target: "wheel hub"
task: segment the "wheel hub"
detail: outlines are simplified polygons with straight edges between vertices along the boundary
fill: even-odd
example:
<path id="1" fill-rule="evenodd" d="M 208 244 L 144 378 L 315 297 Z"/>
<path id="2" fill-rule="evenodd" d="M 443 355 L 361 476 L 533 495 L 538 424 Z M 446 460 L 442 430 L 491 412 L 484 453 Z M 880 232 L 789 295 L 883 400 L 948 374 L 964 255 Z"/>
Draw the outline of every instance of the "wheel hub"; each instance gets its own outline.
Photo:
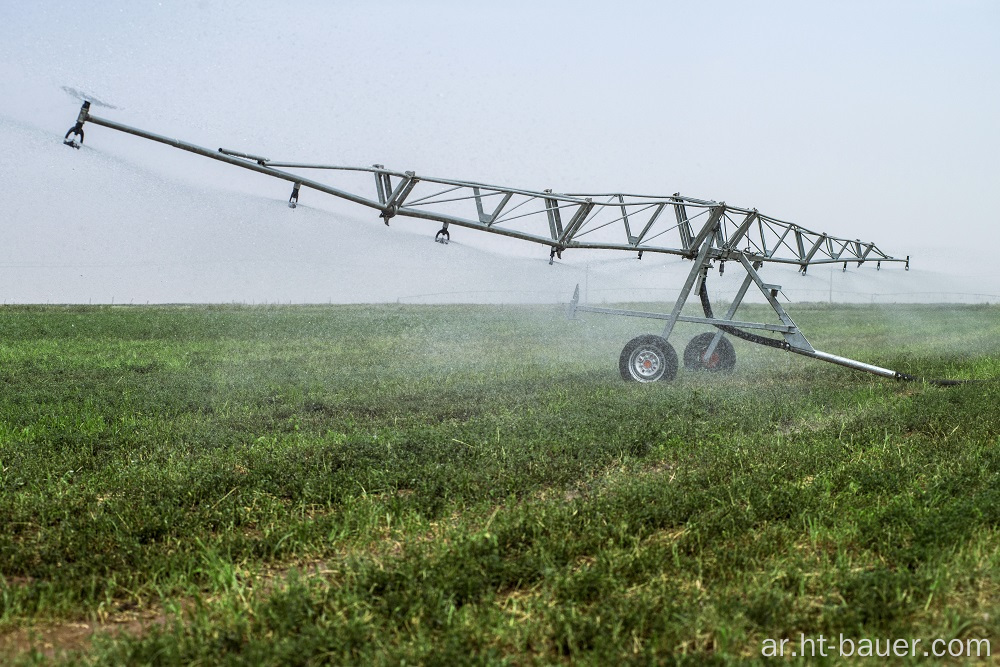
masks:
<path id="1" fill-rule="evenodd" d="M 658 355 L 652 350 L 639 350 L 635 357 L 634 367 L 638 375 L 644 378 L 649 378 L 655 376 L 661 367 L 661 361 Z"/>

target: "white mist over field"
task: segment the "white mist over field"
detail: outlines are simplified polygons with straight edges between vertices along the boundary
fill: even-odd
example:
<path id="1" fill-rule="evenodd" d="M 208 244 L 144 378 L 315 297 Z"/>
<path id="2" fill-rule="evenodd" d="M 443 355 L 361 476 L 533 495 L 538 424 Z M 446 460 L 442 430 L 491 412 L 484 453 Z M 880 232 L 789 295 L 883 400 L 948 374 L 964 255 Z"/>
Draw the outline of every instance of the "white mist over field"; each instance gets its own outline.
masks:
<path id="1" fill-rule="evenodd" d="M 5 232 L 0 249 L 0 299 L 8 303 L 285 302 L 566 302 L 577 283 L 588 302 L 672 299 L 691 264 L 671 258 L 577 251 L 549 266 L 547 248 L 452 227 L 451 245 L 432 243 L 438 224 L 396 217 L 387 229 L 372 210 L 304 189 L 298 209 L 288 209 L 289 184 L 90 124 L 80 152 L 61 145 L 81 103 L 69 93 L 78 90 L 117 108 L 93 107 L 95 115 L 213 148 L 222 146 L 279 159 L 354 165 L 381 163 L 392 169 L 557 192 L 616 191 L 687 195 L 751 207 L 817 231 L 875 242 L 890 255 L 912 257 L 912 267 L 813 267 L 805 277 L 776 267 L 765 272 L 794 301 L 1000 301 L 1000 274 L 993 259 L 1000 233 L 991 204 L 1000 184 L 1000 88 L 1000 6 L 991 1 L 798 3 L 794 2 L 572 3 L 118 2 L 7 2 L 0 9 L 0 210 Z M 708 283 L 720 297 L 736 289 L 735 270 Z"/>

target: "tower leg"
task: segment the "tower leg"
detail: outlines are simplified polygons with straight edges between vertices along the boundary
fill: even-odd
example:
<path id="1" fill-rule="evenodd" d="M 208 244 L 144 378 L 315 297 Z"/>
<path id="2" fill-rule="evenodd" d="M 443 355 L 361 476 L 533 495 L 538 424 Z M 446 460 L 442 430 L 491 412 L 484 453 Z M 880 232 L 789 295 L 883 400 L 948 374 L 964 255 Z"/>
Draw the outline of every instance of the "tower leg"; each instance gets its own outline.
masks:
<path id="1" fill-rule="evenodd" d="M 671 312 L 667 318 L 661 338 L 668 339 L 675 325 L 696 281 L 708 265 L 708 254 L 714 238 L 710 235 L 703 242 L 698 254 Z"/>

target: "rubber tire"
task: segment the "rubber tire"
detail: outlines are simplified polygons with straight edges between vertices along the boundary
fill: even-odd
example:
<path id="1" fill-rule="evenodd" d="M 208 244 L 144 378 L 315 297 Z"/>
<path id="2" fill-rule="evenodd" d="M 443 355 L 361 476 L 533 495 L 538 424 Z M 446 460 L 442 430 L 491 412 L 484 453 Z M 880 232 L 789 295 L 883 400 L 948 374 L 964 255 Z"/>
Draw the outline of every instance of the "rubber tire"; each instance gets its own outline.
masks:
<path id="1" fill-rule="evenodd" d="M 674 349 L 665 338 L 654 335 L 641 335 L 629 341 L 624 347 L 619 360 L 619 368 L 621 376 L 625 381 L 645 383 L 659 381 L 671 381 L 676 377 L 678 366 L 678 358 Z M 645 356 L 645 366 L 650 369 L 647 373 L 640 372 L 638 366 L 642 365 L 641 356 Z"/>
<path id="2" fill-rule="evenodd" d="M 701 370 L 718 373 L 731 373 L 736 363 L 736 355 L 732 344 L 724 335 L 720 340 L 708 364 L 702 361 L 702 354 L 707 349 L 716 333 L 706 332 L 693 337 L 685 348 L 683 358 L 685 368 L 695 370 Z"/>

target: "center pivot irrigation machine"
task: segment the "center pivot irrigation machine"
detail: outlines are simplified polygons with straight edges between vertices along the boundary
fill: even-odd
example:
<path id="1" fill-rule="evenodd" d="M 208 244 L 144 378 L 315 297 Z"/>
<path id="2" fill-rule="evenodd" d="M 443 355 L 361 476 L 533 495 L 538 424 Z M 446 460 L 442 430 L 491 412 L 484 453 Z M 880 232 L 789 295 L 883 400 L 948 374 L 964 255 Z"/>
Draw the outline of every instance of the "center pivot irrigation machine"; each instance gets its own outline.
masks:
<path id="1" fill-rule="evenodd" d="M 84 140 L 85 122 L 128 133 L 292 183 L 289 207 L 295 208 L 303 187 L 376 209 L 386 225 L 398 215 L 443 223 L 434 240 L 448 244 L 452 225 L 533 242 L 549 247 L 549 264 L 567 250 L 586 249 L 618 250 L 636 253 L 663 253 L 694 261 L 670 313 L 592 307 L 579 304 L 579 286 L 573 294 L 568 313 L 589 312 L 664 320 L 662 335 L 641 335 L 628 342 L 620 355 L 619 368 L 624 380 L 641 382 L 670 381 L 677 375 L 678 356 L 668 341 L 677 321 L 710 325 L 716 330 L 695 336 L 684 349 L 683 360 L 687 368 L 726 372 L 735 365 L 735 350 L 725 335 L 893 379 L 912 380 L 916 377 L 814 349 L 776 298 L 782 287 L 765 282 L 759 273 L 765 263 L 793 265 L 804 274 L 810 265 L 858 263 L 901 263 L 908 271 L 910 259 L 887 256 L 873 243 L 827 236 L 746 208 L 674 194 L 666 197 L 619 193 L 601 194 L 565 194 L 544 190 L 540 192 L 459 180 L 430 177 L 390 170 L 379 164 L 366 168 L 274 161 L 263 157 L 220 148 L 216 151 L 91 115 L 89 101 L 84 101 L 75 125 L 65 134 L 64 143 L 79 150 Z M 721 275 L 728 262 L 746 275 L 726 313 L 721 317 L 714 316 L 706 285 L 709 270 L 717 265 Z M 322 171 L 346 179 L 363 175 L 374 183 L 375 199 L 307 178 L 288 169 Z M 760 291 L 777 316 L 777 324 L 733 319 L 752 285 Z M 680 312 L 693 291 L 699 296 L 705 317 L 684 316 Z"/>

